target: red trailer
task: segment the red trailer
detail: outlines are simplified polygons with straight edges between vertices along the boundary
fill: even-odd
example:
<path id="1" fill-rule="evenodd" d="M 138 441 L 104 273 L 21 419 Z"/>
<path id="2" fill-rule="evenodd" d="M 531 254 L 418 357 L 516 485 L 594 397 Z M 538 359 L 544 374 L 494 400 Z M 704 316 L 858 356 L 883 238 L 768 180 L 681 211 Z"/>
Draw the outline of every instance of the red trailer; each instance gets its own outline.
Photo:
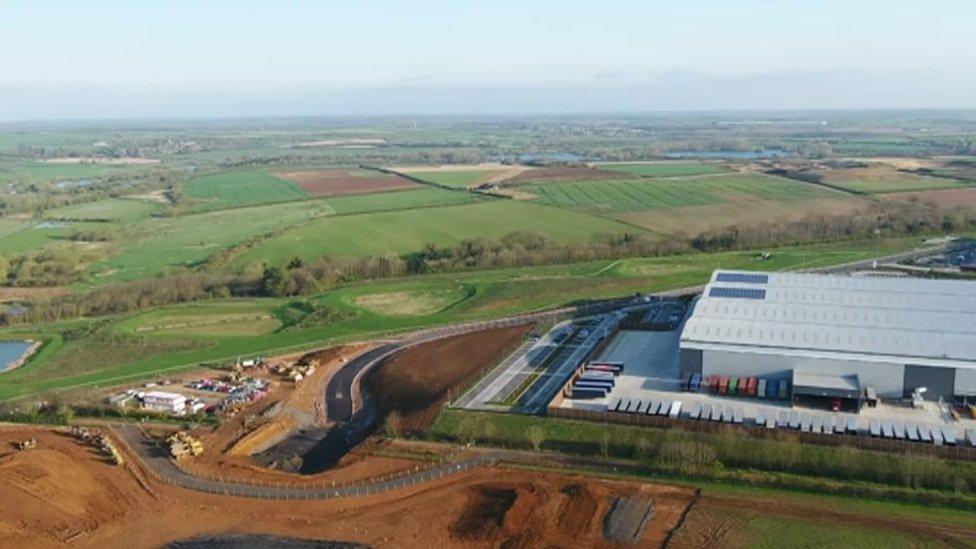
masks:
<path id="1" fill-rule="evenodd" d="M 748 382 L 749 382 L 748 378 L 742 377 L 739 378 L 737 383 L 738 389 L 738 394 L 742 396 L 748 396 Z"/>
<path id="2" fill-rule="evenodd" d="M 718 393 L 719 387 L 719 383 L 720 379 L 718 375 L 713 375 L 709 377 L 708 385 L 710 392 L 714 394 Z"/>
<path id="3" fill-rule="evenodd" d="M 723 395 L 727 394 L 729 385 L 729 376 L 721 376 L 719 383 L 719 394 Z"/>
<path id="4" fill-rule="evenodd" d="M 750 377 L 748 381 L 748 389 L 747 393 L 749 397 L 757 397 L 758 380 L 754 377 Z"/>

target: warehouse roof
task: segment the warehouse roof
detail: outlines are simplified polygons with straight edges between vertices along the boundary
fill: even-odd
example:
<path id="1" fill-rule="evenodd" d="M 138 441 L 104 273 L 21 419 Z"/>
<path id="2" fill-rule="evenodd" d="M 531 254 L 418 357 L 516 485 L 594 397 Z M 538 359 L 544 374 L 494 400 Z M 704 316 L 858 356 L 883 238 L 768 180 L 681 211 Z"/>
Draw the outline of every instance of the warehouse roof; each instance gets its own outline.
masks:
<path id="1" fill-rule="evenodd" d="M 759 273 L 736 271 L 716 271 L 685 325 L 681 336 L 682 346 L 691 348 L 760 349 L 808 356 L 812 355 L 864 360 L 976 368 L 976 283 L 966 281 L 842 276 L 789 273 Z"/>

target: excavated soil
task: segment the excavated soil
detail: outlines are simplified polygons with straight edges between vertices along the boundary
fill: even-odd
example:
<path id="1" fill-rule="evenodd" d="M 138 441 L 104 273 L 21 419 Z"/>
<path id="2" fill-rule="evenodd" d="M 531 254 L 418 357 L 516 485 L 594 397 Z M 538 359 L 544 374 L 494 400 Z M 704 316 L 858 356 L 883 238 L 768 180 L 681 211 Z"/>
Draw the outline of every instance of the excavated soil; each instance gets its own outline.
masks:
<path id="1" fill-rule="evenodd" d="M 498 363 L 521 343 L 533 324 L 493 329 L 447 338 L 409 348 L 377 366 L 366 378 L 364 386 L 379 408 L 379 426 L 388 414 L 396 410 L 401 416 L 401 429 L 405 432 L 423 432 L 430 426 L 443 404 L 474 381 L 486 369 Z"/>
<path id="2" fill-rule="evenodd" d="M 564 487 L 577 484 L 601 503 L 595 513 L 605 513 L 606 499 L 638 490 L 647 490 L 654 497 L 684 493 L 684 506 L 692 499 L 689 489 L 512 470 L 480 469 L 410 488 L 360 498 L 337 500 L 270 501 L 199 493 L 165 485 L 146 475 L 138 466 L 118 467 L 106 462 L 94 449 L 53 430 L 2 426 L 0 436 L 0 547 L 159 547 L 176 540 L 262 539 L 254 536 L 367 544 L 376 547 L 606 547 L 595 521 L 571 532 L 560 527 L 560 517 L 566 508 Z M 15 452 L 13 441 L 37 438 L 37 449 Z M 646 534 L 641 545 L 654 546 L 660 542 Z M 666 532 L 677 524 L 676 518 L 658 528 Z M 654 521 L 663 520 L 656 512 Z"/>
<path id="3" fill-rule="evenodd" d="M 335 169 L 322 169 L 282 172 L 274 172 L 275 176 L 295 183 L 314 196 L 335 196 L 373 193 L 400 189 L 419 188 L 419 185 L 407 179 L 398 176 L 376 173 L 376 175 L 355 175 L 345 170 Z"/>

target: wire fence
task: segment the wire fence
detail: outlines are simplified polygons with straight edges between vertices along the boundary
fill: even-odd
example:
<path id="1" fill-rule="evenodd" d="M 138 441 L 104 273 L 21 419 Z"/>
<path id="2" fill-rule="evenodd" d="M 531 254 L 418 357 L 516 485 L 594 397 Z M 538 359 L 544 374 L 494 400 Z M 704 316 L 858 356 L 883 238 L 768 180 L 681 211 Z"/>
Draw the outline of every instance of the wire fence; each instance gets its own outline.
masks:
<path id="1" fill-rule="evenodd" d="M 494 464 L 497 460 L 494 456 L 485 455 L 457 462 L 428 464 L 403 471 L 340 483 L 331 482 L 301 481 L 266 482 L 241 476 L 227 476 L 191 470 L 177 460 L 162 456 L 148 456 L 148 449 L 139 450 L 133 446 L 126 433 L 118 433 L 116 437 L 131 456 L 139 461 L 146 470 L 161 482 L 197 491 L 215 494 L 272 500 L 305 500 L 362 497 L 406 488 L 440 479 L 474 469 Z M 136 443 L 161 451 L 165 449 L 149 439 L 144 433 L 139 433 L 144 439 Z"/>

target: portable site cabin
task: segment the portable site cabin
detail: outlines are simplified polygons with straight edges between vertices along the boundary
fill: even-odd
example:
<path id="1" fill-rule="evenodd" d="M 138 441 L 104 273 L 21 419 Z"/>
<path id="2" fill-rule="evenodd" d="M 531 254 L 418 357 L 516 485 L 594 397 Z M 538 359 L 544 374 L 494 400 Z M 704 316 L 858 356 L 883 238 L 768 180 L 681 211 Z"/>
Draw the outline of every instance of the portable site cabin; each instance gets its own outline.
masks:
<path id="1" fill-rule="evenodd" d="M 941 430 L 946 445 L 951 446 L 955 446 L 957 443 L 954 430 L 947 426 L 943 426 Z"/>
<path id="2" fill-rule="evenodd" d="M 778 428 L 786 428 L 790 427 L 789 413 L 786 411 L 780 411 L 778 415 L 777 424 Z"/>
<path id="3" fill-rule="evenodd" d="M 794 411 L 789 413 L 789 427 L 792 429 L 800 429 L 801 425 L 800 414 Z"/>
<path id="4" fill-rule="evenodd" d="M 812 422 L 812 432 L 817 433 L 823 433 L 823 417 L 819 415 L 814 415 Z"/>
<path id="5" fill-rule="evenodd" d="M 944 442 L 943 435 L 941 430 L 938 426 L 931 428 L 931 433 L 933 445 L 942 446 Z"/>
<path id="6" fill-rule="evenodd" d="M 669 414 L 672 403 L 672 400 L 668 399 L 663 399 L 657 413 L 659 415 L 665 416 Z"/>
<path id="7" fill-rule="evenodd" d="M 907 422 L 905 426 L 906 432 L 906 436 L 909 441 L 919 441 L 918 428 L 917 424 L 911 422 Z"/>
<path id="8" fill-rule="evenodd" d="M 680 416 L 682 408 L 682 402 L 677 400 L 672 403 L 671 409 L 668 415 L 669 419 L 678 419 Z"/>
<path id="9" fill-rule="evenodd" d="M 743 407 L 735 407 L 733 414 L 733 423 L 740 424 L 744 424 L 745 415 Z"/>
<path id="10" fill-rule="evenodd" d="M 869 428 L 870 436 L 877 438 L 882 436 L 882 431 L 881 422 L 876 419 L 870 419 L 869 422 Z"/>
<path id="11" fill-rule="evenodd" d="M 854 435 L 859 434 L 860 430 L 859 422 L 858 418 L 854 416 L 850 416 L 847 420 L 847 425 L 846 430 L 847 434 Z"/>
<path id="12" fill-rule="evenodd" d="M 711 420 L 714 422 L 720 422 L 722 418 L 722 409 L 719 405 L 714 405 L 711 414 Z"/>
<path id="13" fill-rule="evenodd" d="M 924 424 L 919 424 L 918 428 L 919 434 L 919 440 L 922 442 L 932 442 L 932 437 L 931 428 Z"/>
<path id="14" fill-rule="evenodd" d="M 704 421 L 710 420 L 712 415 L 713 405 L 709 404 L 702 405 L 702 410 L 700 415 L 700 419 Z"/>
<path id="15" fill-rule="evenodd" d="M 760 408 L 757 412 L 755 422 L 757 426 L 761 426 L 765 425 L 766 418 L 766 414 L 764 410 Z"/>
<path id="16" fill-rule="evenodd" d="M 900 421 L 896 420 L 892 423 L 894 438 L 904 440 L 906 436 L 904 424 Z"/>
<path id="17" fill-rule="evenodd" d="M 693 404 L 689 414 L 689 418 L 693 420 L 699 420 L 701 416 L 702 410 L 702 404 L 698 403 Z"/>

